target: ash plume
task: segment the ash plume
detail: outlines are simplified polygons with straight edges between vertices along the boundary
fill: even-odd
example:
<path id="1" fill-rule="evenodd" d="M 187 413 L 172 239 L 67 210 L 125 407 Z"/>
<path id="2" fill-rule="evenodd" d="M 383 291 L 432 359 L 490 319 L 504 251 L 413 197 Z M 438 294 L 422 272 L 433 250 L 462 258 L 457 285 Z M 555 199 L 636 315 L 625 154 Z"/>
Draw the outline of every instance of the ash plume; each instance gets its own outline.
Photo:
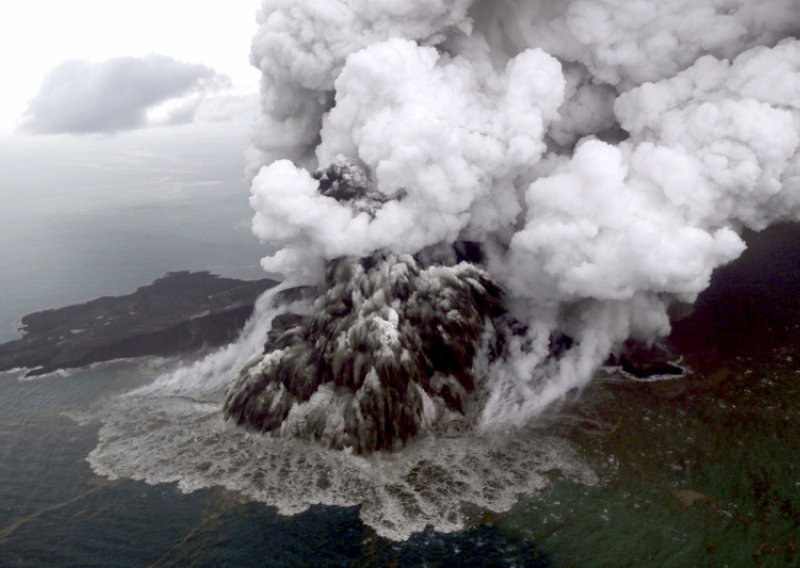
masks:
<path id="1" fill-rule="evenodd" d="M 245 369 L 227 392 L 226 415 L 253 428 L 365 451 L 391 448 L 428 429 L 447 412 L 463 413 L 466 399 L 479 403 L 482 426 L 520 424 L 570 390 L 585 385 L 598 367 L 628 339 L 649 344 L 670 333 L 669 306 L 692 301 L 708 286 L 713 270 L 737 258 L 746 248 L 738 233 L 800 217 L 800 6 L 795 0 L 675 0 L 632 2 L 625 0 L 401 0 L 367 1 L 263 0 L 250 60 L 262 71 L 261 117 L 255 128 L 249 159 L 255 235 L 283 248 L 262 262 L 264 268 L 317 288 L 315 299 L 283 330 L 274 330 L 263 357 Z M 480 253 L 459 265 L 452 250 L 471 242 Z"/>

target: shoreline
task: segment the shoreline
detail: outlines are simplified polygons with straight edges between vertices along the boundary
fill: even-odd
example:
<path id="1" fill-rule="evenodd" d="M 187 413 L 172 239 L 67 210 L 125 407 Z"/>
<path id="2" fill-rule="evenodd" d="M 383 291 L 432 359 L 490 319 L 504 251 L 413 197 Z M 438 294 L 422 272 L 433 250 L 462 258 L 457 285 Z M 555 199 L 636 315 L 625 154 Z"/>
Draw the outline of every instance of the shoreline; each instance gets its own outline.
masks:
<path id="1" fill-rule="evenodd" d="M 265 291 L 277 285 L 277 281 L 272 279 L 242 280 L 218 276 L 207 272 L 174 271 L 125 295 L 99 297 L 80 304 L 32 312 L 20 318 L 20 337 L 0 345 L 0 370 L 25 369 L 28 377 L 76 369 L 94 363 L 145 356 L 172 356 L 190 353 L 226 344 L 234 339 L 252 313 L 256 299 Z"/>

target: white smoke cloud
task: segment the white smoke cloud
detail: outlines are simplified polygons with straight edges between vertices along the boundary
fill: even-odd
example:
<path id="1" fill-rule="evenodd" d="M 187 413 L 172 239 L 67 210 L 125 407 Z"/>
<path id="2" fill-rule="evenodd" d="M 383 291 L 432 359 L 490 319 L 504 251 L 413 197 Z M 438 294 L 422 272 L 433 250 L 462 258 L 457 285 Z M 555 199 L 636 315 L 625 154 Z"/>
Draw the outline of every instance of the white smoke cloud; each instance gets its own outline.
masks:
<path id="1" fill-rule="evenodd" d="M 562 60 L 583 64 L 597 81 L 617 86 L 622 90 L 650 81 L 665 79 L 693 64 L 700 56 L 708 54 L 723 58 L 733 58 L 743 51 L 758 45 L 770 45 L 800 30 L 800 5 L 794 0 L 679 0 L 642 1 L 618 0 L 537 0 L 526 2 L 514 0 L 479 0 L 473 10 L 481 16 L 477 27 L 491 38 L 496 49 L 512 52 L 538 46 Z"/>
<path id="2" fill-rule="evenodd" d="M 496 363 L 488 379 L 492 392 L 483 417 L 487 423 L 521 421 L 573 388 L 583 386 L 611 351 L 628 337 L 647 342 L 669 333 L 668 306 L 675 301 L 693 301 L 708 284 L 714 269 L 738 257 L 745 247 L 737 232 L 800 216 L 800 42 L 790 36 L 800 31 L 800 4 L 793 0 L 670 0 L 643 3 L 620 0 L 429 2 L 407 0 L 314 2 L 265 0 L 251 60 L 263 71 L 261 118 L 254 135 L 251 163 L 255 234 L 285 246 L 264 264 L 267 269 L 312 274 L 319 261 L 346 255 L 364 256 L 379 250 L 414 253 L 432 244 L 466 238 L 481 242 L 489 254 L 488 268 L 510 291 L 509 308 L 527 327 L 527 335 L 511 339 L 510 356 Z M 340 154 L 364 162 L 383 203 L 373 211 L 357 211 L 323 194 L 309 170 L 330 164 Z M 575 343 L 557 358 L 550 351 L 550 339 L 563 332 Z"/>
<path id="3" fill-rule="evenodd" d="M 65 61 L 50 71 L 43 81 L 38 93 L 29 103 L 22 127 L 26 130 L 41 134 L 68 133 L 82 134 L 100 132 L 106 133 L 141 128 L 151 123 L 149 113 L 164 103 L 179 101 L 178 105 L 163 122 L 168 124 L 191 122 L 207 94 L 229 84 L 229 79 L 206 66 L 181 62 L 166 56 L 150 55 L 144 58 L 121 57 L 95 63 L 83 60 Z"/>
<path id="4" fill-rule="evenodd" d="M 433 47 L 420 47 L 409 40 L 392 40 L 364 49 L 349 58 L 336 83 L 336 105 L 325 117 L 317 153 L 319 163 L 328 164 L 338 155 L 358 156 L 373 170 L 379 192 L 390 200 L 371 217 L 365 213 L 358 213 L 317 191 L 318 184 L 306 170 L 298 170 L 283 160 L 263 169 L 253 182 L 253 201 L 258 213 L 253 228 L 263 240 L 278 240 L 311 250 L 329 259 L 345 255 L 364 256 L 380 248 L 410 253 L 442 241 L 454 241 L 474 217 L 478 222 L 469 226 L 484 233 L 511 224 L 519 211 L 510 181 L 522 169 L 538 160 L 546 149 L 543 140 L 547 124 L 555 117 L 563 99 L 564 82 L 558 61 L 538 50 L 527 51 L 512 59 L 502 73 L 494 73 L 488 63 L 482 66 L 463 58 L 441 57 Z M 503 184 L 511 195 L 495 195 L 495 189 Z M 283 267 L 270 265 L 273 271 Z"/>
<path id="5" fill-rule="evenodd" d="M 259 15 L 260 28 L 252 44 L 251 62 L 262 71 L 262 118 L 254 133 L 251 169 L 254 173 L 265 162 L 280 158 L 301 159 L 313 148 L 321 126 L 322 115 L 329 108 L 335 81 L 349 56 L 365 47 L 393 38 L 408 38 L 428 45 L 440 42 L 445 32 L 452 29 L 469 30 L 470 22 L 466 13 L 472 0 L 336 0 L 321 2 L 286 0 L 264 0 Z"/>

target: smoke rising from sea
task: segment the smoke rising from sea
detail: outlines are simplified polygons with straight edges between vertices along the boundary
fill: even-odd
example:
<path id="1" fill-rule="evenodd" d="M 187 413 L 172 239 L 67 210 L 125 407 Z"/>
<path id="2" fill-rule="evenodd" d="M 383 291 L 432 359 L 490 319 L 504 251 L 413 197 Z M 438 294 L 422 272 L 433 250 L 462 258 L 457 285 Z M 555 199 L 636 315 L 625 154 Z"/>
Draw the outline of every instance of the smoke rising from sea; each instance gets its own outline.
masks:
<path id="1" fill-rule="evenodd" d="M 528 0 L 263 0 L 250 60 L 262 73 L 261 112 L 248 153 L 255 235 L 282 248 L 261 264 L 306 289 L 287 306 L 276 291 L 261 299 L 247 331 L 237 343 L 122 399 L 106 415 L 99 446 L 89 458 L 96 472 L 161 482 L 178 481 L 185 490 L 220 484 L 293 514 L 313 504 L 362 505 L 361 517 L 382 534 L 401 539 L 431 523 L 438 530 L 456 530 L 464 525 L 463 502 L 506 511 L 520 494 L 543 486 L 545 472 L 556 469 L 586 484 L 597 478 L 562 442 L 538 434 L 530 419 L 574 389 L 580 389 L 626 340 L 649 344 L 670 333 L 670 307 L 695 301 L 717 268 L 736 259 L 745 249 L 740 232 L 800 218 L 800 8 L 797 0 Z"/>
<path id="2" fill-rule="evenodd" d="M 518 324 L 481 381 L 489 393 L 480 419 L 484 425 L 520 424 L 574 387 L 584 386 L 598 367 L 628 338 L 647 344 L 670 333 L 669 308 L 674 303 L 691 303 L 707 285 L 714 269 L 739 257 L 745 245 L 737 233 L 797 217 L 800 210 L 800 61 L 800 4 L 791 0 L 728 0 L 632 2 L 626 0 L 520 1 L 340 1 L 329 3 L 270 0 L 263 2 L 250 60 L 262 71 L 261 118 L 254 131 L 250 163 L 255 234 L 283 248 L 262 265 L 314 285 L 320 283 L 327 262 L 389 254 L 417 255 L 430 248 L 477 242 L 489 277 L 506 291 L 505 308 Z M 326 194 L 319 174 L 344 160 L 362 163 L 372 196 L 369 208 Z M 552 349 L 561 337 L 569 337 L 569 348 Z"/>

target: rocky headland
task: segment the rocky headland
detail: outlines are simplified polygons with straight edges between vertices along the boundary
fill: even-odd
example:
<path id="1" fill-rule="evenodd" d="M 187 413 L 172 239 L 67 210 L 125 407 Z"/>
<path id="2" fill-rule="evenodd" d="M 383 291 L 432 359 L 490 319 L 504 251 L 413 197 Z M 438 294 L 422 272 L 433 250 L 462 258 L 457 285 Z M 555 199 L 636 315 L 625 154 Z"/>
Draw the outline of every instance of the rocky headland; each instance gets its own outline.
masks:
<path id="1" fill-rule="evenodd" d="M 234 339 L 252 313 L 255 301 L 261 293 L 277 284 L 273 279 L 246 281 L 216 276 L 206 272 L 182 272 L 172 272 L 128 295 L 101 297 L 82 304 L 32 313 L 22 317 L 21 325 L 22 338 L 0 345 L 0 371 L 25 367 L 28 377 L 115 359 L 144 356 L 172 356 L 222 345 Z"/>

